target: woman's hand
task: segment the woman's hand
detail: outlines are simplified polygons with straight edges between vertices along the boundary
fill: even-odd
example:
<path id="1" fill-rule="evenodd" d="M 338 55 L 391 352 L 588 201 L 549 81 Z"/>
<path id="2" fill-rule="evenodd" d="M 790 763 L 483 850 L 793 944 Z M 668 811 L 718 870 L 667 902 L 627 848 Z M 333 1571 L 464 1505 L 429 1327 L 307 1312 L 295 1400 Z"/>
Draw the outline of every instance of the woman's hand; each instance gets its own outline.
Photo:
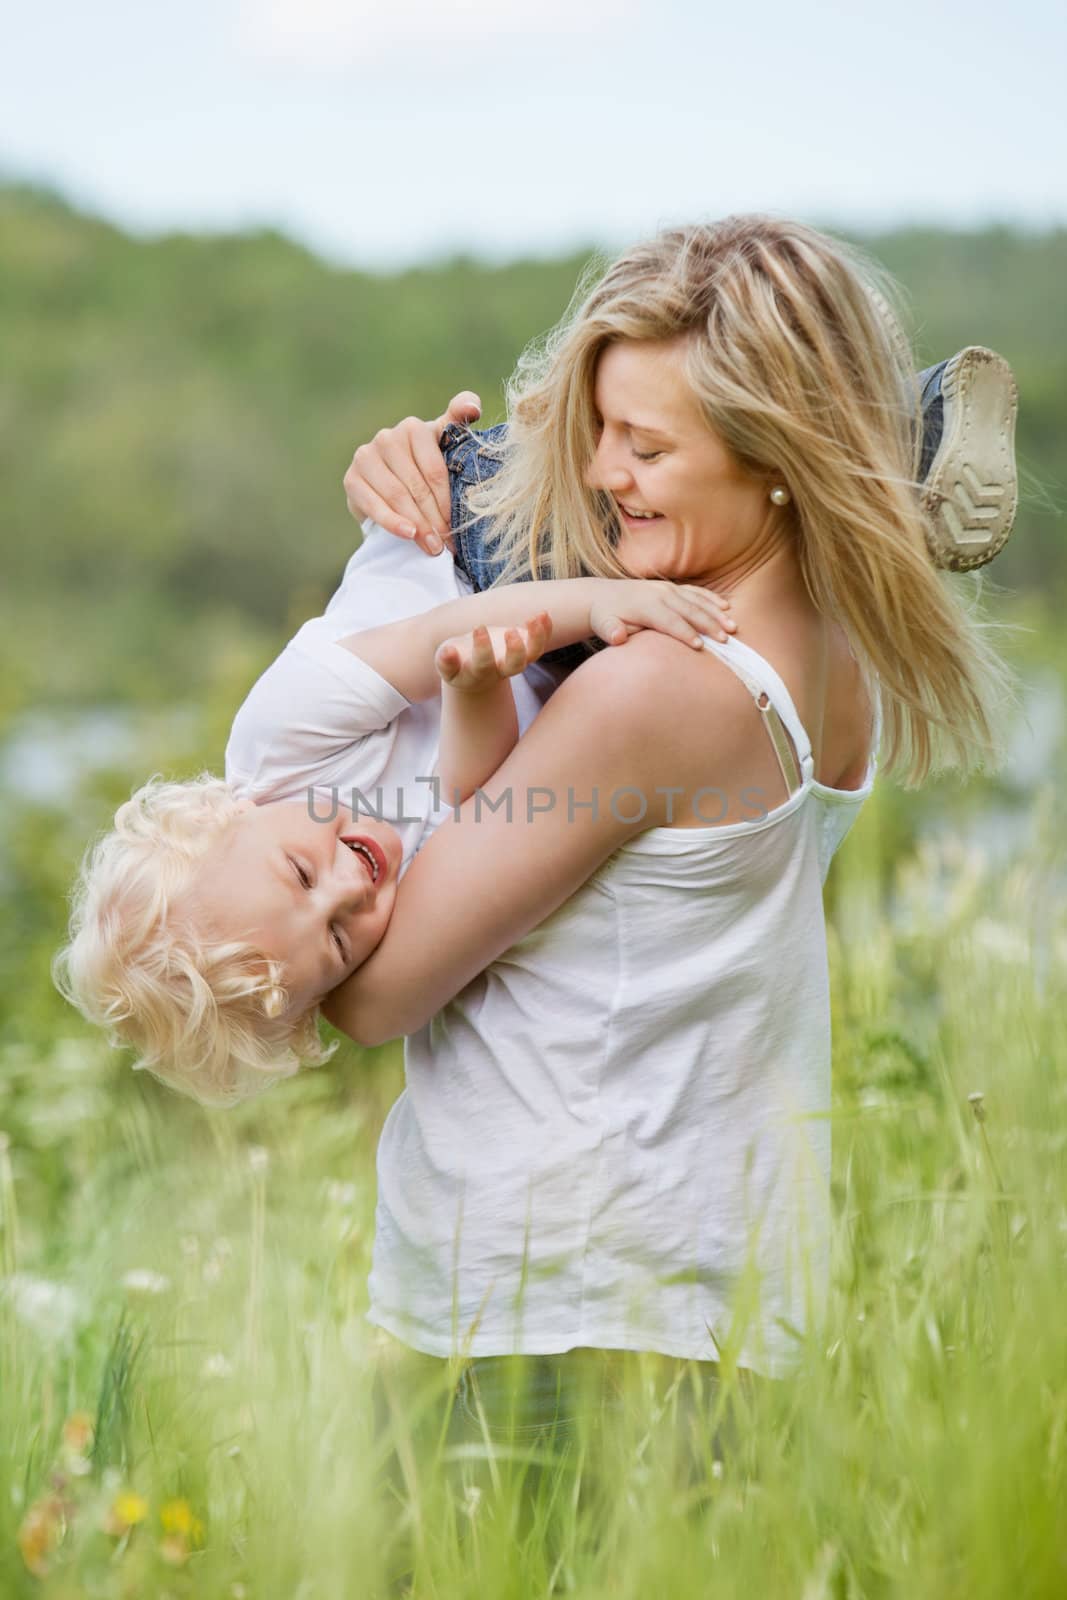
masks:
<path id="1" fill-rule="evenodd" d="M 381 429 L 370 443 L 359 446 L 343 479 L 348 508 L 357 521 L 371 518 L 394 535 L 414 541 L 429 555 L 438 555 L 446 545 L 451 551 L 451 490 L 439 439 L 447 424 L 472 422 L 482 414 L 478 395 L 465 390 L 453 397 L 442 417 L 426 422 L 410 416 L 393 427 Z"/>
<path id="2" fill-rule="evenodd" d="M 435 654 L 435 664 L 442 681 L 454 689 L 476 694 L 495 687 L 501 680 L 520 674 L 544 653 L 552 632 L 552 623 L 549 614 L 543 611 L 521 626 L 501 629 L 478 626 L 472 632 L 443 641 Z"/>
<path id="3" fill-rule="evenodd" d="M 726 641 L 729 631 L 736 631 L 736 623 L 726 615 L 731 602 L 713 591 L 696 585 L 677 584 L 667 580 L 622 579 L 597 579 L 594 599 L 590 607 L 590 630 L 607 644 L 622 644 L 634 633 L 646 628 L 677 638 L 698 649 L 702 648 L 700 633 Z"/>

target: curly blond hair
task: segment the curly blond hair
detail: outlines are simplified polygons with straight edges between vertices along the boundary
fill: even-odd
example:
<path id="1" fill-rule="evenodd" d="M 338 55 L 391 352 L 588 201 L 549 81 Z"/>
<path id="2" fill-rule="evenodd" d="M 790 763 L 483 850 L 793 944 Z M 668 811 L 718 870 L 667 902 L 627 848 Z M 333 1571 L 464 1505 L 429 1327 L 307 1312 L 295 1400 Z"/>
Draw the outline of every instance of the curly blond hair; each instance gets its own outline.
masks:
<path id="1" fill-rule="evenodd" d="M 815 609 L 844 626 L 868 682 L 881 686 L 886 747 L 880 765 L 913 787 L 935 769 L 998 767 L 1005 751 L 1003 714 L 1014 701 L 1013 678 L 988 638 L 1005 627 L 978 619 L 966 579 L 934 569 L 916 480 L 922 432 L 918 385 L 896 304 L 900 295 L 892 279 L 862 252 L 798 222 L 742 214 L 718 222 L 670 229 L 626 251 L 594 281 L 587 275 L 560 325 L 523 355 L 508 390 L 509 424 L 498 471 L 468 493 L 469 512 L 493 520 L 496 552 L 507 561 L 500 583 L 528 573 L 551 577 L 626 575 L 613 549 L 619 526 L 611 497 L 585 486 L 584 473 L 596 450 L 595 376 L 599 356 L 612 342 L 685 340 L 686 375 L 706 421 L 750 472 L 788 484 L 800 568 Z"/>
<path id="2" fill-rule="evenodd" d="M 197 927 L 189 906 L 199 864 L 238 817 L 237 797 L 228 783 L 205 772 L 189 782 L 169 782 L 156 773 L 116 812 L 113 829 L 88 847 L 73 889 L 68 943 L 53 957 L 52 974 L 58 990 L 89 1020 L 107 1030 L 111 1043 L 139 1051 L 134 1070 L 147 1070 L 165 1084 L 209 1107 L 230 1106 L 255 1096 L 298 1071 L 302 1064 L 319 1065 L 334 1052 L 319 1041 L 317 1006 L 294 1022 L 284 1016 L 288 1002 L 278 963 L 245 941 L 211 941 Z"/>

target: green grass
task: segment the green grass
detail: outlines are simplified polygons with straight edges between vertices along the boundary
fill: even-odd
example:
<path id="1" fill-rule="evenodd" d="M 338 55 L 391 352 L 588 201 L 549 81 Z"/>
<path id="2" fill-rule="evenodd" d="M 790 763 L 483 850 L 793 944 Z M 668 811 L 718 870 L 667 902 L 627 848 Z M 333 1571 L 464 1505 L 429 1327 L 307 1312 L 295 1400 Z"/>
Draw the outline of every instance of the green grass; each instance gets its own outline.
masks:
<path id="1" fill-rule="evenodd" d="M 1051 787 L 1034 804 L 1032 837 L 999 867 L 961 843 L 924 844 L 895 870 L 891 917 L 873 867 L 894 801 L 875 796 L 845 849 L 835 887 L 830 943 L 835 1013 L 833 1289 L 824 1324 L 798 1349 L 799 1375 L 777 1392 L 740 1401 L 740 1446 L 717 1472 L 709 1449 L 710 1417 L 642 1365 L 614 1434 L 581 1440 L 561 1469 L 511 1456 L 488 1467 L 458 1458 L 442 1429 L 444 1381 L 406 1363 L 364 1320 L 374 1201 L 373 1151 L 382 1118 L 401 1081 L 396 1049 L 368 1057 L 353 1050 L 234 1114 L 206 1114 L 129 1072 L 72 1024 L 37 1046 L 9 1044 L 2 1064 L 0 1210 L 4 1276 L 19 1275 L 0 1303 L 0 1595 L 253 1597 L 500 1596 L 892 1596 L 937 1600 L 1063 1595 L 1067 1590 L 1067 1356 L 1063 1304 L 1067 1225 L 1067 933 L 1060 820 Z M 63 1445 L 63 1422 L 81 1411 L 95 1419 L 94 1441 Z M 26 1567 L 36 1525 L 46 1546 L 36 1577 Z M 390 1403 L 375 1431 L 375 1380 Z"/>

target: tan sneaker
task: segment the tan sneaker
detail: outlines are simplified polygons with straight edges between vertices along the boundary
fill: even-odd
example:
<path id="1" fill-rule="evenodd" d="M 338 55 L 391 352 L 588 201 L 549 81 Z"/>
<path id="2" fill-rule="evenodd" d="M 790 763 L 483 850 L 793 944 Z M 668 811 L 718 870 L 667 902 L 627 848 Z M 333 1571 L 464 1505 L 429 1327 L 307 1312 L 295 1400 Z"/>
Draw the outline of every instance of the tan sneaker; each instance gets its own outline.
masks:
<path id="1" fill-rule="evenodd" d="M 923 419 L 922 505 L 927 515 L 927 543 L 936 566 L 962 572 L 986 565 L 1002 550 L 1013 528 L 1018 496 L 1013 434 L 1018 404 L 1017 382 L 1005 358 L 984 347 L 967 347 L 946 361 L 921 374 Z"/>

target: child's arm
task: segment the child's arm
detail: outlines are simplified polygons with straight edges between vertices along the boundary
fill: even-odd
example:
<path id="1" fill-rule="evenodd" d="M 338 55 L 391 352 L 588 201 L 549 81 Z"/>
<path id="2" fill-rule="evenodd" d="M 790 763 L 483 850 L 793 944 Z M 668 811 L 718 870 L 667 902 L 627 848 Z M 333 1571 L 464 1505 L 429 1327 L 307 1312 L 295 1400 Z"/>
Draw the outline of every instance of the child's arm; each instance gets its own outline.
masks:
<path id="1" fill-rule="evenodd" d="M 610 644 L 623 644 L 632 633 L 649 627 L 700 648 L 700 631 L 724 641 L 734 622 L 723 623 L 723 609 L 730 604 L 709 589 L 662 580 L 579 578 L 574 579 L 522 581 L 449 602 L 413 617 L 351 635 L 336 641 L 370 666 L 411 702 L 431 698 L 440 688 L 435 653 L 446 640 L 469 634 L 477 627 L 517 628 L 541 610 L 551 612 L 554 649 L 595 636 Z"/>
<path id="2" fill-rule="evenodd" d="M 491 777 L 514 747 L 518 737 L 518 721 L 509 679 L 521 673 L 545 651 L 553 626 L 546 611 L 519 628 L 491 629 L 481 625 L 466 636 L 446 641 L 439 648 L 434 661 L 440 677 L 442 705 L 439 770 L 444 801 L 457 806 Z"/>

